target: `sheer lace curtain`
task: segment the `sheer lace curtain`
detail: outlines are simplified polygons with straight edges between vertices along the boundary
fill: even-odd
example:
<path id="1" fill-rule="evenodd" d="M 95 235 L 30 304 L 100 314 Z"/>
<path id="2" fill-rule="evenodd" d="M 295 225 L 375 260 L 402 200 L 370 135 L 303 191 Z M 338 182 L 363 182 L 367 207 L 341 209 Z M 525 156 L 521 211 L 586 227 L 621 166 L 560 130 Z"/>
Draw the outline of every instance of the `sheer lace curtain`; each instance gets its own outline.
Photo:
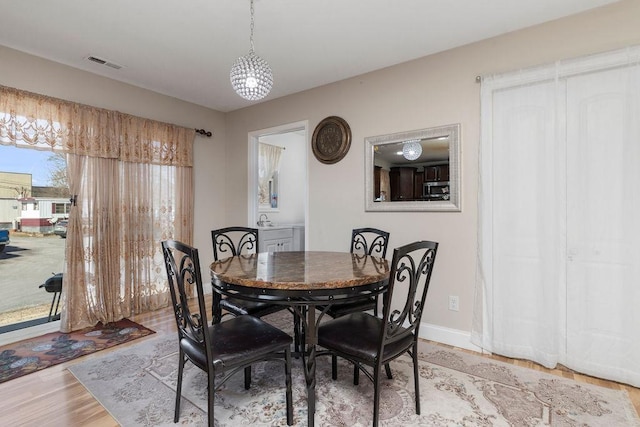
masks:
<path id="1" fill-rule="evenodd" d="M 259 171 L 258 175 L 259 183 L 259 204 L 262 205 L 269 204 L 271 196 L 268 184 L 274 173 L 274 172 L 278 171 L 280 159 L 283 149 L 284 148 L 264 143 L 259 143 Z"/>
<path id="2" fill-rule="evenodd" d="M 587 374 L 640 386 L 640 341 L 638 335 L 640 296 L 640 222 L 636 219 L 640 204 L 640 120 L 640 48 L 629 48 L 624 50 L 559 62 L 548 66 L 485 78 L 481 88 L 482 128 L 480 149 L 479 224 L 479 253 L 472 341 L 488 351 L 512 357 L 530 359 L 550 368 L 559 363 Z"/>
<path id="3" fill-rule="evenodd" d="M 195 134 L 194 130 L 56 99 L 0 86 L 0 143 L 66 152 L 70 191 L 77 198 L 69 219 L 63 289 L 62 331 L 69 331 L 103 322 L 112 322 L 136 313 L 157 309 L 169 304 L 168 291 L 159 241 L 173 237 L 188 243 L 192 242 L 193 203 L 192 147 Z"/>

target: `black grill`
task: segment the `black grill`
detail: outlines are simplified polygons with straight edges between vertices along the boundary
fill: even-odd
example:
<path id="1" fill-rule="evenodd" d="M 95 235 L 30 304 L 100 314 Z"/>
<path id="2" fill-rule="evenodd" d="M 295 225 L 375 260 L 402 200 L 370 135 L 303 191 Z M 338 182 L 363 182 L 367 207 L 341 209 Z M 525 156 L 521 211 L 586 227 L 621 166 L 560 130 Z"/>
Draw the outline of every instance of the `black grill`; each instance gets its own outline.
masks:
<path id="1" fill-rule="evenodd" d="M 60 301 L 62 287 L 63 277 L 63 273 L 57 273 L 52 276 L 45 281 L 45 283 L 40 285 L 39 288 L 44 288 L 48 292 L 54 294 L 49 314 L 48 321 L 59 320 L 60 316 L 58 312 Z"/>

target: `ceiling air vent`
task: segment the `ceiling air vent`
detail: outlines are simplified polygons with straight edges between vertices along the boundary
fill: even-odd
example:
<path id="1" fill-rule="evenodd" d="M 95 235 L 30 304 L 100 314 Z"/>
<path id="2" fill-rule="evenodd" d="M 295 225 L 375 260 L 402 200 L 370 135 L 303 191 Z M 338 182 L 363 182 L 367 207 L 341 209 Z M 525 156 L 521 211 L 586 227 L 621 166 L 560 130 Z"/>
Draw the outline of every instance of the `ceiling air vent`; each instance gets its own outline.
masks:
<path id="1" fill-rule="evenodd" d="M 122 68 L 122 66 L 107 60 L 98 57 L 92 56 L 88 56 L 86 59 L 92 62 L 112 68 L 118 70 Z"/>

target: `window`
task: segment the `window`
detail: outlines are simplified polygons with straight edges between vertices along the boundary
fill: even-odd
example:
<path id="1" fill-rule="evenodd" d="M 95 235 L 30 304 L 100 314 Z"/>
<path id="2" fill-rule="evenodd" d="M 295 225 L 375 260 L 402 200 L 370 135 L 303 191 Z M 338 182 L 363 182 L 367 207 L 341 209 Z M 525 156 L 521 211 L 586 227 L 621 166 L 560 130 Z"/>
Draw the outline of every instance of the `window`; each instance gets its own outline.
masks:
<path id="1" fill-rule="evenodd" d="M 57 214 L 68 214 L 70 211 L 70 203 L 52 203 L 52 213 Z"/>

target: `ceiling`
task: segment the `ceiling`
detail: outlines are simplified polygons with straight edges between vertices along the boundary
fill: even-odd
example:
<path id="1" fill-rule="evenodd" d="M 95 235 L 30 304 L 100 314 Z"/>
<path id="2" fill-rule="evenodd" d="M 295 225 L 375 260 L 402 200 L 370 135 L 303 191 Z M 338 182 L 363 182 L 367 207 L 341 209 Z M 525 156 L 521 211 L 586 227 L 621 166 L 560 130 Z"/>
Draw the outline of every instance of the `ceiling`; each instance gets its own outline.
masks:
<path id="1" fill-rule="evenodd" d="M 0 44 L 21 51 L 227 113 L 253 104 L 234 94 L 229 82 L 229 71 L 234 61 L 249 51 L 249 0 L 27 0 L 0 0 Z M 281 97 L 435 53 L 611 3 L 616 0 L 276 0 L 255 0 L 255 52 L 270 64 L 274 75 L 274 88 L 264 101 Z M 86 60 L 90 55 L 121 66 L 119 70 Z"/>

